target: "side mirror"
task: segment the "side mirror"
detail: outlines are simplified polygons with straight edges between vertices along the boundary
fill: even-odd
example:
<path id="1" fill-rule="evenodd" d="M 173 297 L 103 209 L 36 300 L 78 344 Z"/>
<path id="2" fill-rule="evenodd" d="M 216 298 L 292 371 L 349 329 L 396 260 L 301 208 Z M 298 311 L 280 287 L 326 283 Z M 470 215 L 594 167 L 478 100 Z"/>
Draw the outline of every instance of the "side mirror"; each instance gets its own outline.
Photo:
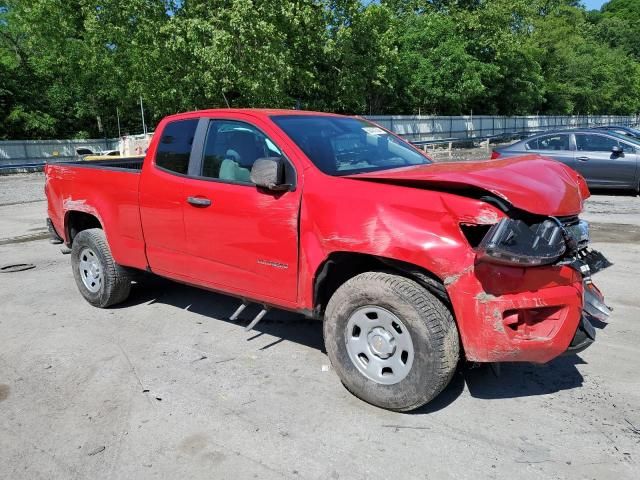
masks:
<path id="1" fill-rule="evenodd" d="M 291 186 L 285 183 L 284 164 L 282 157 L 268 157 L 256 159 L 251 170 L 250 177 L 251 181 L 257 186 L 263 188 L 274 191 L 288 190 Z"/>
<path id="2" fill-rule="evenodd" d="M 617 157 L 620 156 L 624 156 L 624 152 L 622 147 L 618 146 L 613 146 L 611 151 L 612 151 L 613 156 Z"/>

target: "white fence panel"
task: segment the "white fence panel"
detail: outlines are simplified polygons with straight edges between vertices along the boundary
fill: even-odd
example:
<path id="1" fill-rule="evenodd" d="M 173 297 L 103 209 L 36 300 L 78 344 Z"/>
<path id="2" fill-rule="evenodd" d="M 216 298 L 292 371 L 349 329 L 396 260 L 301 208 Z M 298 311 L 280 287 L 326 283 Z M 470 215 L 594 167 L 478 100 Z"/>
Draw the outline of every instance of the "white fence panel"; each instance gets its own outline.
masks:
<path id="1" fill-rule="evenodd" d="M 49 162 L 57 162 L 72 161 L 77 159 L 76 148 L 87 148 L 95 152 L 99 152 L 107 150 L 118 149 L 118 139 L 90 139 L 88 140 L 24 140 L 0 141 L 0 166 L 6 166 L 22 164 L 43 164 Z"/>
<path id="2" fill-rule="evenodd" d="M 598 115 L 594 116 L 540 116 L 536 115 L 507 117 L 482 115 L 476 116 L 369 116 L 365 117 L 402 136 L 411 141 L 433 141 L 449 139 L 463 140 L 468 139 L 484 139 L 498 136 L 511 135 L 515 137 L 528 135 L 551 129 L 573 128 L 586 127 L 598 125 L 637 125 L 640 121 L 638 115 L 628 116 Z"/>

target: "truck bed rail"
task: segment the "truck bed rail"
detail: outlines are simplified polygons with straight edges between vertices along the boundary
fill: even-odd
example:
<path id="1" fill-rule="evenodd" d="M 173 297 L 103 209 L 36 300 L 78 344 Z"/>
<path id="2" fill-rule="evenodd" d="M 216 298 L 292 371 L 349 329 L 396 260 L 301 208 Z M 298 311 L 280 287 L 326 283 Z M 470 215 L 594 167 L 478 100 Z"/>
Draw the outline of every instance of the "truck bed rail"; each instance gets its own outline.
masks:
<path id="1" fill-rule="evenodd" d="M 121 157 L 116 159 L 88 161 L 72 162 L 57 163 L 54 165 L 61 165 L 85 168 L 94 168 L 114 170 L 123 170 L 140 172 L 145 157 L 136 156 L 134 157 Z"/>

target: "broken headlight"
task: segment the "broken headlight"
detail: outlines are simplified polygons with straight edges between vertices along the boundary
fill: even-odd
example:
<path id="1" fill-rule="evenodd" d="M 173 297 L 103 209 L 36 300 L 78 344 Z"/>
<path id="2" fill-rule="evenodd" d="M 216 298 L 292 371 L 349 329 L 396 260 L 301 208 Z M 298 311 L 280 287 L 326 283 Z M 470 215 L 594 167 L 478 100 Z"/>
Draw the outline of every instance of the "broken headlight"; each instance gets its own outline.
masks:
<path id="1" fill-rule="evenodd" d="M 529 266 L 545 265 L 553 263 L 561 257 L 567 250 L 564 227 L 554 219 L 546 219 L 540 223 L 528 224 L 521 220 L 505 218 L 491 227 L 480 243 L 477 249 L 479 259 L 503 264 Z"/>

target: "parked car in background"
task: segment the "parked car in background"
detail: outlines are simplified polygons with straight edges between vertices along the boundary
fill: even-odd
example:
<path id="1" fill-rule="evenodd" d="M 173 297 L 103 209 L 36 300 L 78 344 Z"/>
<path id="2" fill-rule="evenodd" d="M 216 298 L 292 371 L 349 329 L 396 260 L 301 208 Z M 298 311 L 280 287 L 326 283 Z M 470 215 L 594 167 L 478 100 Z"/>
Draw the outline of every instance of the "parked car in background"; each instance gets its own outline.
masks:
<path id="1" fill-rule="evenodd" d="M 640 155 L 640 140 L 599 129 L 577 129 L 547 132 L 530 137 L 507 146 L 494 148 L 491 159 L 511 157 L 534 153 L 562 162 L 580 173 L 586 180 L 590 189 L 613 189 L 640 193 L 640 170 L 638 166 Z"/>
<path id="2" fill-rule="evenodd" d="M 94 151 L 86 147 L 79 147 L 77 148 L 76 149 L 76 155 L 79 157 L 83 157 L 89 155 L 94 155 Z"/>
<path id="3" fill-rule="evenodd" d="M 603 130 L 609 131 L 617 134 L 627 136 L 633 139 L 640 140 L 640 130 L 630 127 L 624 126 L 620 126 L 611 125 L 607 126 L 601 126 L 593 127 L 594 129 Z"/>
<path id="4" fill-rule="evenodd" d="M 103 151 L 90 155 L 84 156 L 81 160 L 88 161 L 104 160 L 107 158 L 117 158 L 121 157 L 120 150 L 105 150 L 107 151 Z"/>
<path id="5" fill-rule="evenodd" d="M 76 155 L 78 159 L 83 161 L 98 160 L 104 160 L 108 158 L 120 157 L 120 150 L 107 150 L 94 152 L 94 151 L 87 147 L 77 147 L 76 150 Z"/>

